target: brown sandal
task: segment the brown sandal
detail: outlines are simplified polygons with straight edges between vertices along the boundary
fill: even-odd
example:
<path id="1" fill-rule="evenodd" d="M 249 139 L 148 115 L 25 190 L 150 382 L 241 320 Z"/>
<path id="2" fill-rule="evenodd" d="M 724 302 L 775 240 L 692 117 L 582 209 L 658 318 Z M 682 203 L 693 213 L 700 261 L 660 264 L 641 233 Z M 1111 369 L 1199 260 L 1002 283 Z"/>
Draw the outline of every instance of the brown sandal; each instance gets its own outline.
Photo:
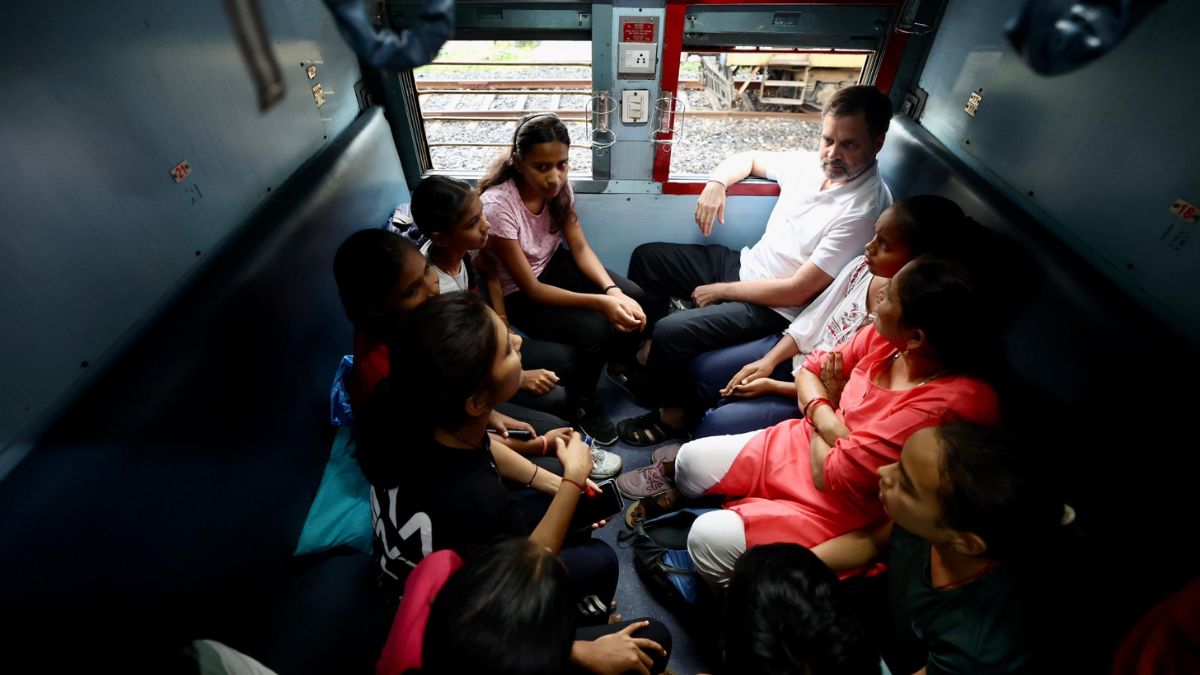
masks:
<path id="1" fill-rule="evenodd" d="M 627 507 L 624 518 L 627 527 L 632 529 L 642 522 L 665 514 L 675 510 L 681 497 L 676 489 L 671 489 L 660 493 L 647 497 L 634 502 Z"/>

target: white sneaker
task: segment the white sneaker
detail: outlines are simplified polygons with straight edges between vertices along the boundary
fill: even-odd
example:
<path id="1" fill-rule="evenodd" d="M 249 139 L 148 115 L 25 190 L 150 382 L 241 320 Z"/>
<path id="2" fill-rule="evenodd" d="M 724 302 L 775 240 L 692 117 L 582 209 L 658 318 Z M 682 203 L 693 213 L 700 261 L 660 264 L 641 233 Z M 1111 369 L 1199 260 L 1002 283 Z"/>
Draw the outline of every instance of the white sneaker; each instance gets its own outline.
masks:
<path id="1" fill-rule="evenodd" d="M 621 472 L 623 465 L 623 461 L 621 457 L 615 453 L 598 448 L 592 447 L 593 463 L 593 469 L 589 477 L 595 481 L 599 481 L 606 480 L 615 476 Z"/>

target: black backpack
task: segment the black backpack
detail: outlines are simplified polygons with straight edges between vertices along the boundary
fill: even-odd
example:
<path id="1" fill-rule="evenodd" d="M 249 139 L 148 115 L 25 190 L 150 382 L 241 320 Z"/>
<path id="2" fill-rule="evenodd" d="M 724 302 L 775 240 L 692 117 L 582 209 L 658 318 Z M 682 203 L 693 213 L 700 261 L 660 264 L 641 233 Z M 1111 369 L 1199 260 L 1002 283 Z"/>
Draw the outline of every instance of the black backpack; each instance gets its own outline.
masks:
<path id="1" fill-rule="evenodd" d="M 685 508 L 644 521 L 636 526 L 632 531 L 623 535 L 623 539 L 631 541 L 635 568 L 643 582 L 655 598 L 676 612 L 693 610 L 709 592 L 697 571 L 687 548 L 688 533 L 697 516 L 714 509 L 704 508 Z"/>

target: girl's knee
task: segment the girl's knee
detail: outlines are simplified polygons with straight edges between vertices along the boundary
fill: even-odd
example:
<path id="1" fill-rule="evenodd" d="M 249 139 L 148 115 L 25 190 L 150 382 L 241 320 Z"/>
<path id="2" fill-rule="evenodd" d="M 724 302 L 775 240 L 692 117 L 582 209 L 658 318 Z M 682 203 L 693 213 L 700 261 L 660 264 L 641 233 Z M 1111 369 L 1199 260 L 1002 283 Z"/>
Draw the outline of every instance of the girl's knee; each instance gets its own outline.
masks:
<path id="1" fill-rule="evenodd" d="M 699 497 L 722 482 L 725 478 L 740 452 L 754 434 L 748 434 L 725 436 L 715 436 L 694 440 L 682 446 L 675 460 L 675 482 L 680 493 L 688 497 Z"/>
<path id="2" fill-rule="evenodd" d="M 701 496 L 706 489 L 697 479 L 697 472 L 694 467 L 697 453 L 693 442 L 689 442 L 682 445 L 675 459 L 674 467 L 676 487 L 683 496 L 694 498 Z"/>
<path id="3" fill-rule="evenodd" d="M 723 587 L 728 585 L 736 561 L 746 550 L 744 523 L 736 512 L 728 510 L 719 510 L 706 513 L 697 518 L 694 522 L 688 536 L 687 549 L 701 576 L 713 587 Z"/>

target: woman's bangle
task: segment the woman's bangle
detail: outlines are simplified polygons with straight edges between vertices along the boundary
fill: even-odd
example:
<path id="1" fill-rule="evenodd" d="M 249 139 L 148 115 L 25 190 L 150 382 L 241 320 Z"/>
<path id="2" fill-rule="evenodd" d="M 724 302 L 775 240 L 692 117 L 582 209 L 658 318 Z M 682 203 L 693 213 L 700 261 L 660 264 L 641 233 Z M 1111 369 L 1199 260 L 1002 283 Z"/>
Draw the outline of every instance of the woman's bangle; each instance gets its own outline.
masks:
<path id="1" fill-rule="evenodd" d="M 586 493 L 585 488 L 579 483 L 567 477 L 563 476 L 561 481 L 570 483 L 575 486 L 579 489 L 581 495 Z"/>
<path id="2" fill-rule="evenodd" d="M 718 179 L 713 178 L 709 177 L 711 178 L 708 178 L 707 182 L 715 182 L 721 185 L 722 185 L 723 188 L 727 190 L 728 186 L 725 182 Z"/>
<path id="3" fill-rule="evenodd" d="M 616 284 L 611 284 L 603 289 L 602 293 L 607 295 L 609 290 L 615 289 L 619 289 L 619 286 Z"/>
<path id="4" fill-rule="evenodd" d="M 547 436 L 543 435 L 538 437 L 541 439 L 542 445 L 542 449 L 541 456 L 545 456 L 548 451 L 548 442 L 546 437 Z"/>
<path id="5" fill-rule="evenodd" d="M 803 417 L 807 419 L 811 422 L 810 411 L 815 405 L 820 404 L 828 405 L 832 408 L 832 403 L 826 398 L 817 397 L 810 400 L 805 406 L 802 413 Z"/>
<path id="6" fill-rule="evenodd" d="M 525 487 L 532 487 L 532 484 L 537 474 L 539 469 L 538 465 L 534 464 L 534 471 L 530 479 L 526 484 Z"/>

